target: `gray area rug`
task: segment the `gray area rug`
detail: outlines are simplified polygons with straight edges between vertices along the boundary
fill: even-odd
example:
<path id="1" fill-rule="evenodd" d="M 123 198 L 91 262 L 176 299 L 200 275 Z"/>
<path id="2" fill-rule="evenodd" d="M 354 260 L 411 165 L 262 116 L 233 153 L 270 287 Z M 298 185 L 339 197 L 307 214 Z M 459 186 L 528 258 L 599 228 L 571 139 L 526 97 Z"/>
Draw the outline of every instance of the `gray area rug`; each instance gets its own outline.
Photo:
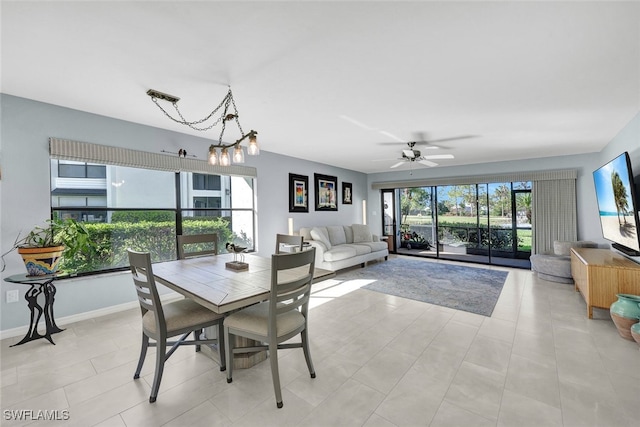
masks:
<path id="1" fill-rule="evenodd" d="M 348 280 L 359 279 L 376 281 L 361 288 L 411 299 L 487 316 L 491 315 L 502 289 L 508 272 L 434 262 L 397 258 L 371 265 L 364 268 L 353 269 L 339 274 L 336 280 Z"/>

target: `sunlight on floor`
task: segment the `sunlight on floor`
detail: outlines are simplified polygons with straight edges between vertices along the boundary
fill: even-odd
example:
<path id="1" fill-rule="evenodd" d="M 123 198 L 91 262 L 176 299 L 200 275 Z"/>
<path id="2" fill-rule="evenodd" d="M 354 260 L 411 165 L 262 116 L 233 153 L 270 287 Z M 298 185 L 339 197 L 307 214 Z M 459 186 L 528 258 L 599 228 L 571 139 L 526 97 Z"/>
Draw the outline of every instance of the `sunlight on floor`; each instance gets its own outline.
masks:
<path id="1" fill-rule="evenodd" d="M 329 279 L 312 285 L 312 291 L 309 306 L 310 309 L 321 305 L 334 299 L 347 294 L 376 281 L 375 279 L 368 279 L 346 280 Z"/>

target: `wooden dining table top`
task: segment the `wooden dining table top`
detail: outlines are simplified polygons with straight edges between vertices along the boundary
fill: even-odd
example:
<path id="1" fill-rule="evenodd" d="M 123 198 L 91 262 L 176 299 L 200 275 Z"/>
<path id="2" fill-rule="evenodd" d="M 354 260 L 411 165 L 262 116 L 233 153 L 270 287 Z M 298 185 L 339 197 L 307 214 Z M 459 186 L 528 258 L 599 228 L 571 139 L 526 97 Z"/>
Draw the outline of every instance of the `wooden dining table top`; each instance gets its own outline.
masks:
<path id="1" fill-rule="evenodd" d="M 221 254 L 223 255 L 207 256 L 190 258 L 153 264 L 153 273 L 157 282 L 199 303 L 217 313 L 226 313 L 268 299 L 271 286 L 271 259 L 250 254 L 245 254 L 244 260 L 248 265 L 248 269 L 240 271 L 227 268 L 225 263 L 233 261 L 233 254 Z M 314 272 L 314 283 L 335 276 L 335 272 L 316 268 Z M 279 280 L 294 277 L 303 274 L 303 269 L 295 269 L 279 273 Z"/>

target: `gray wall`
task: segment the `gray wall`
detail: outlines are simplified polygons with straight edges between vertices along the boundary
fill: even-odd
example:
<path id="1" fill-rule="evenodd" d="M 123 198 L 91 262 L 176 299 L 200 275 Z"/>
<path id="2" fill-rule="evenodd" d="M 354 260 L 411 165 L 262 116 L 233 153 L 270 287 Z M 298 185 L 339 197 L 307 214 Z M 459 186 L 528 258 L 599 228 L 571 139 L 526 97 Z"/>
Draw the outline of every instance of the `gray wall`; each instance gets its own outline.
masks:
<path id="1" fill-rule="evenodd" d="M 0 253 L 8 250 L 21 230 L 28 231 L 35 225 L 50 217 L 50 187 L 48 137 L 56 137 L 154 152 L 164 150 L 177 152 L 180 147 L 203 158 L 211 140 L 182 134 L 60 107 L 0 93 L 1 122 L 0 131 L 0 164 L 2 175 L 0 182 Z M 275 233 L 287 233 L 289 216 L 294 218 L 294 228 L 310 225 L 348 224 L 362 222 L 362 199 L 366 193 L 366 174 L 270 153 L 263 144 L 259 157 L 247 156 L 247 165 L 256 167 L 258 171 L 256 194 L 258 215 L 256 246 L 260 255 L 267 256 L 273 252 L 275 245 Z M 59 281 L 57 288 L 55 313 L 58 318 L 134 301 L 135 297 L 130 277 L 126 274 L 110 274 L 94 277 Z M 338 212 L 314 212 L 313 173 L 337 176 L 339 190 L 343 181 L 353 183 L 353 205 L 342 205 L 339 201 Z M 28 325 L 28 312 L 23 299 L 27 286 L 13 284 L 2 281 L 0 331 Z M 289 172 L 309 176 L 310 192 L 310 213 L 288 213 L 288 176 Z M 5 257 L 7 265 L 2 277 L 25 272 L 19 254 L 14 252 Z M 6 304 L 6 292 L 10 289 L 20 289 L 20 303 Z"/>
<path id="2" fill-rule="evenodd" d="M 204 153 L 211 140 L 150 127 L 33 101 L 0 93 L 0 164 L 2 175 L 0 182 L 0 252 L 6 252 L 20 230 L 28 230 L 50 216 L 50 187 L 48 137 L 57 137 L 155 152 L 162 150 L 174 151 L 183 148 L 204 158 Z M 287 218 L 293 218 L 295 230 L 303 226 L 360 223 L 362 216 L 362 199 L 367 198 L 368 222 L 377 234 L 381 229 L 379 192 L 371 190 L 371 182 L 407 179 L 407 172 L 394 172 L 369 175 L 271 153 L 263 146 L 259 157 L 247 157 L 247 165 L 258 169 L 257 194 L 258 223 L 256 245 L 260 255 L 269 255 L 275 247 L 275 233 L 287 233 Z M 597 212 L 591 172 L 623 151 L 629 151 L 636 174 L 640 173 L 640 114 L 600 153 L 461 167 L 422 169 L 413 173 L 416 178 L 427 176 L 442 177 L 498 172 L 568 168 L 578 168 L 579 237 L 602 241 Z M 56 299 L 56 318 L 63 317 L 134 301 L 135 297 L 130 277 L 125 273 L 59 281 Z M 353 205 L 339 205 L 339 212 L 315 212 L 313 208 L 313 173 L 337 176 L 339 190 L 343 181 L 353 183 Z M 4 331 L 28 324 L 28 312 L 23 299 L 27 287 L 1 281 L 0 330 Z M 288 176 L 289 172 L 309 176 L 309 213 L 288 213 Z M 7 256 L 7 266 L 1 277 L 25 272 L 20 257 L 14 252 Z M 19 303 L 6 304 L 5 292 L 10 289 L 20 289 L 21 298 Z"/>
<path id="3" fill-rule="evenodd" d="M 629 152 L 634 173 L 637 181 L 640 176 L 640 113 L 638 113 L 601 152 L 573 156 L 545 157 L 527 160 L 480 164 L 443 168 L 419 168 L 413 170 L 413 175 L 409 176 L 409 171 L 398 171 L 368 175 L 368 222 L 378 233 L 382 228 L 382 223 L 380 215 L 380 199 L 378 191 L 371 189 L 371 184 L 375 182 L 395 181 L 415 179 L 468 176 L 484 174 L 563 169 L 576 169 L 578 173 L 577 182 L 578 238 L 593 240 L 604 245 L 608 245 L 607 241 L 603 239 L 601 229 L 592 175 L 593 171 L 625 151 Z"/>

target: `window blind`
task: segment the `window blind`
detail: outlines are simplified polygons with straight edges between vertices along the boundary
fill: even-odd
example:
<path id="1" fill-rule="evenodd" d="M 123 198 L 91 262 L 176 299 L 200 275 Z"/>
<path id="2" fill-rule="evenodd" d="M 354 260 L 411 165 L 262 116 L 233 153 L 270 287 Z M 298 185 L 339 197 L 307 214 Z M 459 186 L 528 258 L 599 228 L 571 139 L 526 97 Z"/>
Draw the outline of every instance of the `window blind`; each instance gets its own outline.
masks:
<path id="1" fill-rule="evenodd" d="M 237 165 L 225 166 L 212 166 L 206 161 L 195 159 L 123 148 L 50 137 L 50 156 L 55 159 L 77 161 L 156 170 L 174 172 L 191 172 L 215 175 L 222 175 L 252 177 L 257 177 L 257 168 Z"/>
<path id="2" fill-rule="evenodd" d="M 475 175 L 469 176 L 438 178 L 426 178 L 414 180 L 398 181 L 376 182 L 372 183 L 372 189 L 387 189 L 404 188 L 455 185 L 464 185 L 484 183 L 515 182 L 540 181 L 566 179 L 577 179 L 577 170 L 573 169 L 566 169 L 564 170 L 559 170 L 520 172 L 497 174 Z"/>

